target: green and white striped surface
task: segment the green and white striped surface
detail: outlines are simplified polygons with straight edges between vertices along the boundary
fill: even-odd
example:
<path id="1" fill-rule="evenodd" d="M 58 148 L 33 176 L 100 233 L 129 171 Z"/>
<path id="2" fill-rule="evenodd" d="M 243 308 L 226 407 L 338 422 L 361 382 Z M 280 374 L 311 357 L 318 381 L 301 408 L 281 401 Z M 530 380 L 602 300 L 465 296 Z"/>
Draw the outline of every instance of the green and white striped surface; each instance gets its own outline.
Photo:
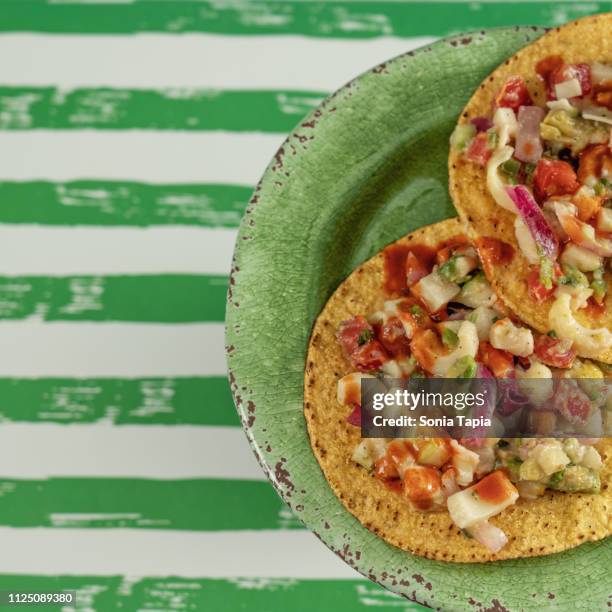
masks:
<path id="1" fill-rule="evenodd" d="M 288 131 L 328 93 L 375 63 L 450 33 L 506 25 L 553 25 L 590 13 L 612 10 L 612 2 L 251 2 L 236 0 L 166 2 L 0 1 L 0 347 L 0 590 L 77 589 L 79 609 L 242 610 L 281 612 L 292 610 L 418 610 L 421 606 L 399 598 L 360 577 L 303 528 L 272 490 L 252 455 L 238 422 L 225 377 L 223 326 L 226 286 L 236 229 L 253 186 Z"/>

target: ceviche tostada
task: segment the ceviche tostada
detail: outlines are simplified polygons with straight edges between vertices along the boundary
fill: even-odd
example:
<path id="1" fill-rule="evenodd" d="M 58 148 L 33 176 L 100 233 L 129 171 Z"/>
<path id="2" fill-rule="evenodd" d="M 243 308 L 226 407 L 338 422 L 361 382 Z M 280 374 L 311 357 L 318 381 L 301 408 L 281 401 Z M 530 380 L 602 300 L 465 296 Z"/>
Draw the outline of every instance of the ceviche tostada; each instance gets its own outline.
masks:
<path id="1" fill-rule="evenodd" d="M 579 355 L 612 362 L 612 13 L 585 18 L 552 31 L 517 53 L 485 80 L 465 108 L 452 135 L 449 161 L 450 189 L 455 204 L 480 252 L 487 276 L 504 302 L 523 320 L 541 332 L 553 327 L 561 338 L 571 340 Z"/>
<path id="2" fill-rule="evenodd" d="M 605 385 L 606 365 L 579 357 L 571 339 L 560 338 L 552 328 L 541 334 L 519 322 L 494 293 L 483 272 L 476 250 L 467 242 L 459 219 L 453 219 L 422 229 L 391 245 L 353 272 L 330 299 L 315 323 L 310 342 L 305 373 L 305 412 L 312 448 L 329 483 L 343 503 L 366 527 L 394 545 L 428 558 L 467 562 L 544 555 L 610 535 L 612 448 L 608 437 L 612 423 L 606 394 L 598 394 L 597 381 Z M 504 378 L 509 390 L 502 403 L 500 419 L 509 418 L 528 402 L 537 408 L 528 416 L 532 438 L 362 438 L 360 426 L 361 380 L 411 379 L 418 377 L 439 378 Z M 564 431 L 564 423 L 572 424 L 573 437 L 550 437 L 553 431 Z M 559 388 L 561 379 L 570 384 Z"/>

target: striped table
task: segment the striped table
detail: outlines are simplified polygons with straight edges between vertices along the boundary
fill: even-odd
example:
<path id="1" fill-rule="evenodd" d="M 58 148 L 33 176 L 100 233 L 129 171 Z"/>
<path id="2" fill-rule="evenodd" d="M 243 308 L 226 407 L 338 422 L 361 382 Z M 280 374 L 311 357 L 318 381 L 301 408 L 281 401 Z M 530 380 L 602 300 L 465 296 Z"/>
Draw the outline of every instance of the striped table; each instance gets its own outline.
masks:
<path id="1" fill-rule="evenodd" d="M 237 226 L 251 190 L 286 132 L 327 94 L 356 74 L 386 58 L 457 31 L 513 24 L 552 25 L 592 12 L 612 9 L 611 2 L 438 2 L 280 2 L 210 1 L 110 3 L 22 1 L 0 1 L 0 338 L 4 349 L 0 355 L 0 547 L 0 590 L 78 589 L 79 609 L 311 610 L 315 600 L 318 610 L 418 610 L 420 605 L 397 598 L 355 574 L 303 528 L 272 491 L 252 456 L 238 422 L 225 378 L 223 323 L 227 276 Z"/>

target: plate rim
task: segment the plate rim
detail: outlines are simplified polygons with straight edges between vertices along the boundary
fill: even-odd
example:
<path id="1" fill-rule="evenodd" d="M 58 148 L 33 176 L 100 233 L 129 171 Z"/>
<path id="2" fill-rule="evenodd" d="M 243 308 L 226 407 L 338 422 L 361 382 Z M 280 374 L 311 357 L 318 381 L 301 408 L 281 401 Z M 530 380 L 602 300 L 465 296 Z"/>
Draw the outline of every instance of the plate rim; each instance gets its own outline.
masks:
<path id="1" fill-rule="evenodd" d="M 225 335 L 225 352 L 232 397 L 247 439 L 257 461 L 276 492 L 290 508 L 294 516 L 328 548 L 364 577 L 390 591 L 427 607 L 431 607 L 425 598 L 430 592 L 424 581 L 411 584 L 412 592 L 408 594 L 399 589 L 394 589 L 381 578 L 363 569 L 325 539 L 325 535 L 311 525 L 307 515 L 296 512 L 293 501 L 278 477 L 278 465 L 273 465 L 267 461 L 263 442 L 254 435 L 249 422 L 252 416 L 248 403 L 242 397 L 239 371 L 232 364 L 235 337 L 233 328 L 239 320 L 239 314 L 232 301 L 233 288 L 238 281 L 237 276 L 239 270 L 236 263 L 248 245 L 244 243 L 245 235 L 250 229 L 251 217 L 260 200 L 261 193 L 276 179 L 275 171 L 281 165 L 283 152 L 291 142 L 292 137 L 299 127 L 316 120 L 322 109 L 358 81 L 373 72 L 384 70 L 386 66 L 424 54 L 444 45 L 469 44 L 474 37 L 518 33 L 527 35 L 525 45 L 533 40 L 534 33 L 542 35 L 551 28 L 525 25 L 521 26 L 490 28 L 460 33 L 445 37 L 413 50 L 407 51 L 364 71 L 327 96 L 321 103 L 299 122 L 284 140 L 267 166 L 250 199 L 240 224 L 232 260 L 232 265 L 229 280 L 230 284 L 226 306 Z M 328 484 L 329 491 L 343 512 L 357 523 L 356 528 L 365 530 L 381 544 L 400 551 L 409 556 L 417 564 L 426 565 L 431 563 L 454 567 L 461 566 L 487 568 L 511 567 L 522 563 L 528 559 L 518 559 L 495 562 L 460 564 L 429 560 L 396 548 L 370 532 L 354 518 L 335 495 Z M 576 551 L 577 547 L 566 552 L 531 558 L 530 562 L 548 559 Z M 436 598 L 434 604 L 447 606 L 461 602 L 456 600 Z M 612 539 L 608 538 L 598 542 L 582 544 L 579 548 L 600 545 L 608 540 L 612 546 Z M 321 469 L 308 442 L 308 446 L 317 469 Z M 507 610 L 502 604 L 501 610 Z M 557 600 L 555 606 L 562 602 Z M 304 421 L 307 439 L 308 434 Z M 481 605 L 479 601 L 473 605 Z"/>

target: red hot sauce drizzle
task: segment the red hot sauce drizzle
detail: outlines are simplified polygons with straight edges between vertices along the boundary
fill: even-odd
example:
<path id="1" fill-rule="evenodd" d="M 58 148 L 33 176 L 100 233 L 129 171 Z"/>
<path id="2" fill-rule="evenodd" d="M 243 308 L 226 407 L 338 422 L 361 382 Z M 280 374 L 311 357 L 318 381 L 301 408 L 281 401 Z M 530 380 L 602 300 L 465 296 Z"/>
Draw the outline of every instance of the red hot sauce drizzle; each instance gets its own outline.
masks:
<path id="1" fill-rule="evenodd" d="M 430 271 L 436 262 L 436 256 L 438 252 L 445 248 L 466 244 L 467 240 L 464 236 L 459 236 L 439 243 L 438 245 L 432 247 L 421 244 L 393 244 L 387 247 L 383 252 L 384 259 L 383 282 L 383 288 L 388 295 L 406 295 L 409 288 L 406 281 L 406 260 L 409 253 L 413 253 Z"/>

